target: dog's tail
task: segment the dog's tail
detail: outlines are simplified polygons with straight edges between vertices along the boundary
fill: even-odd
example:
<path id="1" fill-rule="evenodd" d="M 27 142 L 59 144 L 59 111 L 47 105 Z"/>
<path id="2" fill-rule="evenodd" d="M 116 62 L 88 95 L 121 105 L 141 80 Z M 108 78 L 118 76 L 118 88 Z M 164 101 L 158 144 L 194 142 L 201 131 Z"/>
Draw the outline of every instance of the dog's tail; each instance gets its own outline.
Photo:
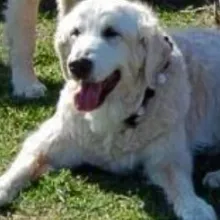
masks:
<path id="1" fill-rule="evenodd" d="M 214 0 L 214 10 L 215 22 L 218 28 L 220 28 L 220 0 Z"/>

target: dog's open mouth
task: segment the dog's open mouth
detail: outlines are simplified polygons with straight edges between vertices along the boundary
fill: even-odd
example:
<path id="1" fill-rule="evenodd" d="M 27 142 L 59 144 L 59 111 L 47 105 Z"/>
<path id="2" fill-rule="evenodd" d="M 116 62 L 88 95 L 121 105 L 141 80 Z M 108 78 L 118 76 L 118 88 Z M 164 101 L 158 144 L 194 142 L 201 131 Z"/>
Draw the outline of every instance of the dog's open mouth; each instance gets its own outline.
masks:
<path id="1" fill-rule="evenodd" d="M 81 83 L 81 87 L 78 93 L 75 94 L 74 100 L 77 110 L 87 112 L 92 111 L 99 107 L 105 100 L 109 93 L 115 88 L 119 81 L 121 77 L 121 75 L 120 70 L 115 70 L 111 75 L 104 80 L 99 82 L 83 82 Z"/>

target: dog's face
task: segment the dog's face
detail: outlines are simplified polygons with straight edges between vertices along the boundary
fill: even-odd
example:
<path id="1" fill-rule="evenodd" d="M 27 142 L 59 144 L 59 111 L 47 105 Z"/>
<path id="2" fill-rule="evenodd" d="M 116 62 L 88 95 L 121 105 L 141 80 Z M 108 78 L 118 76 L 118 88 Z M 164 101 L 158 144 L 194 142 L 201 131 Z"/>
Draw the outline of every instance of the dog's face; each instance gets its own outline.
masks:
<path id="1" fill-rule="evenodd" d="M 156 27 L 156 20 L 149 10 L 140 5 L 122 0 L 111 0 L 107 1 L 95 0 L 85 0 L 80 3 L 68 14 L 62 19 L 59 25 L 57 34 L 58 48 L 62 61 L 63 68 L 67 78 L 73 78 L 79 85 L 79 89 L 74 98 L 76 108 L 80 111 L 90 112 L 100 107 L 111 96 L 129 96 L 136 96 L 133 91 L 139 87 L 146 87 L 146 83 L 151 84 L 152 78 L 151 74 L 160 65 L 164 62 L 165 56 L 168 52 L 168 47 L 161 38 Z M 157 47 L 157 51 L 153 50 Z"/>

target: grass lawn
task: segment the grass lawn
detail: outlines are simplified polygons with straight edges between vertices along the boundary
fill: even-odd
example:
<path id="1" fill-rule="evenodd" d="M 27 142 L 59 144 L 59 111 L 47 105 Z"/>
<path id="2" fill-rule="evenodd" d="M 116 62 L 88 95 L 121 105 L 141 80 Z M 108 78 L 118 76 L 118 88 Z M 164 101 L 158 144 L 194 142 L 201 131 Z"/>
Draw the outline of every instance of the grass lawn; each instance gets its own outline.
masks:
<path id="1" fill-rule="evenodd" d="M 54 220 L 58 219 L 91 220 L 167 220 L 175 219 L 170 207 L 166 203 L 161 189 L 151 186 L 146 186 L 145 180 L 136 174 L 132 176 L 124 177 L 117 176 L 89 167 L 83 167 L 76 171 L 72 172 L 67 170 L 63 170 L 58 173 L 53 173 L 46 175 L 37 182 L 33 183 L 30 188 L 21 192 L 11 205 L 0 209 L 0 220 L 9 219 L 34 219 L 38 220 L 49 219 Z M 53 45 L 53 35 L 55 27 L 55 19 L 53 15 L 47 15 L 41 13 L 37 30 L 38 36 L 37 47 L 35 55 L 35 67 L 40 79 L 48 86 L 48 92 L 46 97 L 36 101 L 25 101 L 13 99 L 9 96 L 10 86 L 9 84 L 10 72 L 9 68 L 5 61 L 7 58 L 7 54 L 2 42 L 0 45 L 0 174 L 4 171 L 19 150 L 19 144 L 31 129 L 33 129 L 53 113 L 55 104 L 58 97 L 59 91 L 63 83 L 57 59 L 54 52 Z M 211 26 L 213 23 L 212 11 L 208 8 L 199 12 L 187 10 L 182 12 L 166 7 L 155 7 L 164 25 L 183 27 L 191 25 L 196 26 Z M 196 189 L 198 193 L 215 206 L 217 212 L 220 207 L 220 195 L 219 191 L 213 191 L 205 189 L 201 186 L 201 177 L 211 166 L 204 160 L 198 165 L 199 169 L 196 174 Z M 0 43 L 2 40 L 2 22 L 0 28 Z"/>

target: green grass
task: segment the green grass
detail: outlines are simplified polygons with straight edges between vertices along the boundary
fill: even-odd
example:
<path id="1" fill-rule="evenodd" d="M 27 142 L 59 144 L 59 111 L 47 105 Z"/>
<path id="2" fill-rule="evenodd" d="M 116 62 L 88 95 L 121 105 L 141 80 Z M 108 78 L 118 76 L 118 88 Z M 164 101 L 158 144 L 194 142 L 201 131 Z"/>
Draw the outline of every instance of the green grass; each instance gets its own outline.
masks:
<path id="1" fill-rule="evenodd" d="M 0 209 L 0 220 L 7 219 L 49 219 L 54 220 L 58 219 L 91 220 L 167 220 L 175 219 L 170 207 L 167 205 L 162 192 L 159 188 L 146 185 L 144 179 L 138 175 L 133 175 L 125 177 L 116 176 L 90 167 L 84 167 L 72 173 L 66 169 L 58 173 L 47 174 L 37 182 L 33 183 L 29 188 L 21 192 L 11 205 Z M 8 66 L 5 61 L 7 57 L 6 49 L 0 43 L 0 150 L 0 174 L 4 171 L 19 150 L 19 145 L 30 130 L 34 128 L 53 113 L 55 104 L 63 81 L 56 56 L 53 49 L 53 35 L 55 27 L 55 20 L 53 16 L 47 16 L 41 14 L 37 30 L 38 36 L 37 47 L 34 60 L 36 71 L 39 75 L 39 78 L 48 86 L 48 93 L 46 97 L 38 100 L 28 101 L 13 99 L 9 96 L 10 87 L 9 83 L 10 71 Z M 171 25 L 180 27 L 195 26 L 211 26 L 213 22 L 212 12 L 208 9 L 199 13 L 191 11 L 187 13 L 173 10 L 172 8 L 158 7 L 156 9 L 164 25 L 169 26 Z M 202 188 L 200 183 L 201 181 L 202 172 L 206 172 L 210 165 L 203 165 L 204 169 L 197 173 L 197 191 L 218 209 L 217 205 L 220 201 L 220 195 L 218 191 L 212 191 Z M 2 33 L 2 23 L 0 29 L 0 33 Z M 0 42 L 2 42 L 2 35 L 0 35 Z"/>

